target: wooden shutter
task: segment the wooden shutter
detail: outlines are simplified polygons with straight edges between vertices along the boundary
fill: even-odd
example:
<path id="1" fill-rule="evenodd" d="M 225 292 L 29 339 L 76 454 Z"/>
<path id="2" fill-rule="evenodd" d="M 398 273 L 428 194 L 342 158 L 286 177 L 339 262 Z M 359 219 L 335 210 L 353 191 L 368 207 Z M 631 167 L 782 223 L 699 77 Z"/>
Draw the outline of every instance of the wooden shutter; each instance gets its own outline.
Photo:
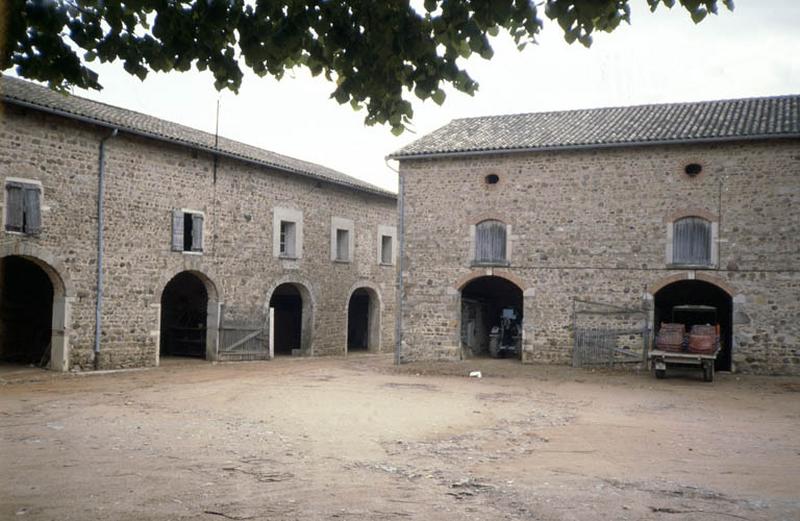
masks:
<path id="1" fill-rule="evenodd" d="M 191 250 L 194 252 L 203 252 L 203 223 L 204 219 L 202 214 L 192 214 L 192 243 Z"/>
<path id="2" fill-rule="evenodd" d="M 499 221 L 493 220 L 488 220 L 480 223 L 476 226 L 475 245 L 475 262 L 506 262 L 506 233 L 505 224 Z"/>
<path id="3" fill-rule="evenodd" d="M 173 210 L 172 221 L 172 251 L 183 251 L 184 239 L 184 212 L 177 209 Z"/>
<path id="4" fill-rule="evenodd" d="M 23 231 L 24 216 L 23 187 L 20 183 L 6 183 L 6 230 L 19 232 Z"/>
<path id="5" fill-rule="evenodd" d="M 41 227 L 40 188 L 37 186 L 24 186 L 24 198 L 23 202 L 24 214 L 24 232 L 30 234 L 39 234 Z"/>
<path id="6" fill-rule="evenodd" d="M 673 230 L 673 263 L 677 264 L 698 265 L 711 265 L 711 223 L 703 218 L 695 217 L 686 217 L 675 222 Z"/>

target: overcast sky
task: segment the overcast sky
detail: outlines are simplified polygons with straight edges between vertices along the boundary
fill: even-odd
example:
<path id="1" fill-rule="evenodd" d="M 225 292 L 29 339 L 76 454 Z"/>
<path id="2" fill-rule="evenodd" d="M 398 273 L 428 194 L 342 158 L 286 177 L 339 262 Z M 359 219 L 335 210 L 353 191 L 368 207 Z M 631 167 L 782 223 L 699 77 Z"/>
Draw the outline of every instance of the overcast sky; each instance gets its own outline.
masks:
<path id="1" fill-rule="evenodd" d="M 396 190 L 397 176 L 385 163 L 384 156 L 455 118 L 495 114 L 800 93 L 800 0 L 737 0 L 734 13 L 724 10 L 695 26 L 683 9 L 662 9 L 651 15 L 644 0 L 633 0 L 632 22 L 610 34 L 597 34 L 592 48 L 565 44 L 559 27 L 547 22 L 537 45 L 518 52 L 508 37 L 494 40 L 495 56 L 490 62 L 476 57 L 467 61 L 467 69 L 481 86 L 474 98 L 451 90 L 443 106 L 415 101 L 414 131 L 395 138 L 388 127 L 363 125 L 364 114 L 328 99 L 334 85 L 299 70 L 278 81 L 246 74 L 240 94 L 215 91 L 210 74 L 192 73 L 150 74 L 144 83 L 124 73 L 120 64 L 97 65 L 103 92 L 75 90 L 76 94 L 213 132 L 217 98 L 221 101 L 220 135 L 246 143 L 327 166 L 391 190 Z"/>

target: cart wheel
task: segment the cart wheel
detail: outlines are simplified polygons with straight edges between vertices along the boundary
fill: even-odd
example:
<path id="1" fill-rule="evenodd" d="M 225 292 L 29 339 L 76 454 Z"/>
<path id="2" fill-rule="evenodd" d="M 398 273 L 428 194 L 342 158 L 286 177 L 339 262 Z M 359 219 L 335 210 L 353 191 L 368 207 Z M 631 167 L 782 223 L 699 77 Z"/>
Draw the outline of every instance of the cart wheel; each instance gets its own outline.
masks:
<path id="1" fill-rule="evenodd" d="M 664 379 L 666 375 L 666 370 L 662 369 L 656 369 L 655 371 L 655 375 L 657 379 Z"/>
<path id="2" fill-rule="evenodd" d="M 704 364 L 703 371 L 703 378 L 705 382 L 712 382 L 714 377 L 714 366 L 713 362 Z"/>

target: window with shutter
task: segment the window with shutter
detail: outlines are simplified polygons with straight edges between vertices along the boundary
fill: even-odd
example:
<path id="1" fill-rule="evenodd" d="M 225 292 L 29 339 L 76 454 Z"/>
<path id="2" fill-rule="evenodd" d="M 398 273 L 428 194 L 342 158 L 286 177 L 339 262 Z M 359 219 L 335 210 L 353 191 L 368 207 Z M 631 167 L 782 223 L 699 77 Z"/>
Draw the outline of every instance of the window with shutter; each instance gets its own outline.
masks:
<path id="1" fill-rule="evenodd" d="M 480 222 L 476 225 L 475 234 L 475 262 L 480 264 L 507 263 L 506 252 L 506 227 L 503 222 L 495 220 L 488 220 Z"/>
<path id="2" fill-rule="evenodd" d="M 341 261 L 349 261 L 349 231 L 342 229 L 336 229 L 336 260 Z"/>
<path id="3" fill-rule="evenodd" d="M 23 232 L 24 221 L 23 198 L 23 189 L 21 185 L 9 183 L 6 186 L 6 222 L 5 226 L 7 231 Z"/>
<path id="4" fill-rule="evenodd" d="M 172 227 L 172 251 L 184 251 L 184 231 L 185 223 L 184 212 L 181 210 L 173 210 Z"/>
<path id="5" fill-rule="evenodd" d="M 287 257 L 296 257 L 296 223 L 289 221 L 280 221 L 280 255 Z"/>
<path id="6" fill-rule="evenodd" d="M 204 245 L 203 232 L 204 215 L 200 212 L 194 211 L 185 211 L 181 209 L 174 209 L 172 216 L 172 251 L 202 253 Z"/>
<path id="7" fill-rule="evenodd" d="M 392 246 L 393 240 L 391 236 L 386 235 L 382 235 L 381 240 L 381 263 L 387 265 L 392 264 L 393 260 L 393 252 Z"/>
<path id="8" fill-rule="evenodd" d="M 37 235 L 40 231 L 41 218 L 40 199 L 41 189 L 37 186 L 26 186 L 24 189 L 24 198 L 23 202 L 24 210 L 24 221 L 23 228 L 25 233 Z"/>
<path id="9" fill-rule="evenodd" d="M 192 214 L 192 238 L 191 251 L 198 252 L 203 252 L 203 214 Z"/>
<path id="10" fill-rule="evenodd" d="M 699 217 L 685 217 L 673 222 L 673 264 L 707 266 L 712 264 L 711 255 L 712 226 L 710 221 Z"/>
<path id="11" fill-rule="evenodd" d="M 5 230 L 34 235 L 41 232 L 41 188 L 38 184 L 15 181 L 6 181 L 6 211 Z"/>

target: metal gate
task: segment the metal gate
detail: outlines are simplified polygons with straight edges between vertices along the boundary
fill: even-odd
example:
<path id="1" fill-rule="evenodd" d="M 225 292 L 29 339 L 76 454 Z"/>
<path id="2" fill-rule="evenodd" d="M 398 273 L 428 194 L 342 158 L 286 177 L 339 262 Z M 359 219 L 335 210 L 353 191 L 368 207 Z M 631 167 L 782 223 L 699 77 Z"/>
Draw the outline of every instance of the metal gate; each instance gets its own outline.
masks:
<path id="1" fill-rule="evenodd" d="M 646 360 L 650 331 L 648 324 L 648 314 L 646 310 L 622 307 L 610 304 L 577 299 L 573 299 L 573 367 L 600 366 L 611 366 L 615 364 L 640 363 Z"/>

